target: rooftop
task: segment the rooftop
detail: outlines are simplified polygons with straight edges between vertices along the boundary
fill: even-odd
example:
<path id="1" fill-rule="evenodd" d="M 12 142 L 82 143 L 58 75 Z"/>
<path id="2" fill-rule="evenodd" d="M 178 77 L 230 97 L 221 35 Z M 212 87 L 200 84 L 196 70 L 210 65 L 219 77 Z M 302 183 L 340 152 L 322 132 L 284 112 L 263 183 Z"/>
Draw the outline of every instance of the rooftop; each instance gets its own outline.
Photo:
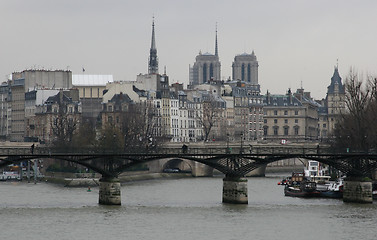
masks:
<path id="1" fill-rule="evenodd" d="M 72 74 L 72 85 L 75 86 L 106 86 L 107 83 L 115 81 L 113 79 L 113 75 L 89 75 L 85 74 L 81 75 L 74 74 L 73 76 Z"/>

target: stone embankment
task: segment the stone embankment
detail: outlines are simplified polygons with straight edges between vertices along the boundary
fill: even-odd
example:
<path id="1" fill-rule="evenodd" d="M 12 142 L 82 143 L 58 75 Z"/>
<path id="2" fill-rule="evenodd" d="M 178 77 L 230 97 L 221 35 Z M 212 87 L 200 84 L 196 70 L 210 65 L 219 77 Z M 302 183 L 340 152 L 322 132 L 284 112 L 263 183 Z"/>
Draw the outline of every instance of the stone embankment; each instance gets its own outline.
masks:
<path id="1" fill-rule="evenodd" d="M 57 184 L 61 184 L 67 187 L 86 187 L 91 186 L 89 187 L 99 186 L 100 175 L 96 174 L 93 176 L 79 176 L 75 174 L 54 173 L 44 177 L 44 181 L 53 183 Z M 150 180 L 165 178 L 179 178 L 192 177 L 191 173 L 159 173 L 137 172 L 129 174 L 122 174 L 118 177 L 122 185 L 123 184 L 129 182 L 139 181 Z"/>

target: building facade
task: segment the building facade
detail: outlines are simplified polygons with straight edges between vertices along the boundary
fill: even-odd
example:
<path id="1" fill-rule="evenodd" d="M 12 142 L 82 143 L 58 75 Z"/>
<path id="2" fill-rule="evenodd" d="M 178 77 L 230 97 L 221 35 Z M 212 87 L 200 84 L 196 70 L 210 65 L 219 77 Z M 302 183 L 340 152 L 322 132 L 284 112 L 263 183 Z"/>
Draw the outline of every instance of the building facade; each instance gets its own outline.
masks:
<path id="1" fill-rule="evenodd" d="M 84 122 L 89 122 L 93 125 L 99 120 L 99 116 L 102 109 L 102 101 L 105 90 L 107 84 L 113 82 L 113 75 L 99 75 L 77 74 L 72 74 L 72 83 L 73 87 L 79 90 L 79 94 L 80 100 L 82 107 L 82 117 Z"/>
<path id="2" fill-rule="evenodd" d="M 5 139 L 6 141 L 8 136 L 11 131 L 11 106 L 10 101 L 11 101 L 10 97 L 11 97 L 10 91 L 10 87 L 8 83 L 9 82 L 3 82 L 0 86 L 0 140 L 4 141 Z"/>
<path id="3" fill-rule="evenodd" d="M 25 121 L 27 122 L 26 129 L 26 136 L 29 138 L 34 138 L 43 143 L 52 143 L 57 137 L 54 133 L 54 128 L 56 128 L 57 121 L 62 120 L 65 122 L 64 131 L 71 127 L 74 134 L 79 129 L 81 121 L 81 114 L 82 110 L 79 100 L 78 90 L 74 89 L 75 90 L 60 90 L 54 95 L 49 97 L 41 104 L 37 104 L 35 110 L 34 114 L 30 114 Z M 33 102 L 34 98 L 33 93 L 27 94 L 28 102 Z M 36 91 L 36 96 L 39 94 Z"/>
<path id="4" fill-rule="evenodd" d="M 26 127 L 25 122 L 25 93 L 38 89 L 68 89 L 72 88 L 72 72 L 63 70 L 50 71 L 44 70 L 24 70 L 26 71 L 12 73 L 12 79 L 10 84 L 11 96 L 11 124 L 10 141 L 24 141 Z"/>
<path id="5" fill-rule="evenodd" d="M 271 141 L 279 141 L 283 140 L 294 142 L 312 140 L 318 140 L 318 112 L 319 104 L 318 104 L 305 96 L 300 96 L 300 90 L 298 94 L 293 94 L 289 89 L 286 95 L 271 95 L 268 91 L 264 99 L 264 104 L 263 108 L 264 114 L 264 123 L 263 130 L 264 140 Z"/>

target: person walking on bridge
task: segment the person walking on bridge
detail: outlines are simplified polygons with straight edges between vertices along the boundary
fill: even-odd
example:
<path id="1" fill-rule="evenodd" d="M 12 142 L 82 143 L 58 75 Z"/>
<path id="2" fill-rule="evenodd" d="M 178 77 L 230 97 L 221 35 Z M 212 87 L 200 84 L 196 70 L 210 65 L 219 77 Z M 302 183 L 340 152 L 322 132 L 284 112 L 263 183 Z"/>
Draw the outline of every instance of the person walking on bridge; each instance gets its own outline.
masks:
<path id="1" fill-rule="evenodd" d="M 34 142 L 31 146 L 31 154 L 34 154 L 34 146 L 35 148 Z"/>

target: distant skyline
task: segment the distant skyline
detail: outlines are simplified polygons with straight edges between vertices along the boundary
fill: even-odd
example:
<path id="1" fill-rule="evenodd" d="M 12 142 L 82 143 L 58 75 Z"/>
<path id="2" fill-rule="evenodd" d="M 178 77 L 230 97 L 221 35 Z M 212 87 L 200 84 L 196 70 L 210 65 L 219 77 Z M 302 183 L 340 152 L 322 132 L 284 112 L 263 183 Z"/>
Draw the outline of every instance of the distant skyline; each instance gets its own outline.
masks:
<path id="1" fill-rule="evenodd" d="M 338 59 L 339 72 L 344 82 L 351 67 L 365 75 L 377 75 L 377 31 L 375 25 L 377 21 L 377 1 L 371 0 L 315 0 L 268 0 L 264 1 L 248 0 L 225 1 L 221 0 L 201 0 L 181 1 L 177 0 L 141 1 L 114 0 L 110 1 L 72 0 L 60 0 L 56 1 L 44 0 L 5 0 L 0 2 L 0 80 L 5 81 L 7 76 L 13 72 L 32 68 L 43 69 L 69 69 L 75 74 L 82 74 L 85 67 L 85 74 L 112 74 L 115 80 L 136 80 L 136 75 L 148 73 L 148 61 L 151 38 L 153 15 L 155 20 L 156 47 L 159 60 L 159 72 L 163 74 L 165 65 L 171 82 L 189 83 L 189 65 L 193 65 L 199 52 L 215 53 L 215 30 L 217 22 L 219 57 L 222 65 L 221 74 L 224 80 L 233 75 L 231 65 L 236 55 L 254 51 L 259 62 L 259 81 L 262 93 L 285 94 L 289 87 L 294 91 L 301 86 L 316 99 L 324 98 Z"/>

